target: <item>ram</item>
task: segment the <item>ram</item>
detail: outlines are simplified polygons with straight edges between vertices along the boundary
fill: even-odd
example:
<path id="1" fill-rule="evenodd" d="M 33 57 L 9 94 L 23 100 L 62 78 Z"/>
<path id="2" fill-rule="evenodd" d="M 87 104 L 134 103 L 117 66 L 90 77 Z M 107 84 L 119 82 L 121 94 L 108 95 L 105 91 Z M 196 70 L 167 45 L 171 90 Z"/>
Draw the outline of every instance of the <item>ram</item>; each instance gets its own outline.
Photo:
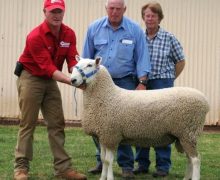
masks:
<path id="1" fill-rule="evenodd" d="M 197 140 L 203 129 L 206 115 L 209 110 L 209 106 L 205 97 L 202 93 L 195 89 L 184 87 L 178 87 L 156 90 L 127 90 L 120 88 L 114 84 L 106 68 L 100 64 L 102 58 L 97 58 L 94 60 L 81 58 L 77 56 L 78 63 L 74 68 L 71 77 L 72 85 L 83 89 L 83 104 L 84 110 L 82 122 L 82 126 L 86 134 L 96 137 L 99 140 L 101 148 L 101 157 L 103 164 L 102 174 L 100 180 L 113 180 L 113 172 L 112 165 L 115 151 L 120 143 L 148 147 L 164 146 L 175 142 L 176 150 L 187 155 L 188 161 L 184 179 L 190 179 L 195 180 L 200 179 L 200 159 L 196 148 Z"/>

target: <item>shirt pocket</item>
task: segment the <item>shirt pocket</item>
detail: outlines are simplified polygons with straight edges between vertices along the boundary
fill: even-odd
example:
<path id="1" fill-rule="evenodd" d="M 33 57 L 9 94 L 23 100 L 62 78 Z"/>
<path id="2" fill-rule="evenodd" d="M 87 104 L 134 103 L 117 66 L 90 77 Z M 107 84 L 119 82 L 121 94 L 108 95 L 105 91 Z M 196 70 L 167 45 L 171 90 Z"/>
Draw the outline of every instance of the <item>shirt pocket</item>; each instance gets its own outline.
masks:
<path id="1" fill-rule="evenodd" d="M 123 40 L 125 39 L 121 40 L 120 41 L 118 45 L 117 52 L 117 57 L 120 59 L 127 60 L 131 60 L 133 59 L 134 49 L 134 41 L 132 40 Z"/>
<path id="2" fill-rule="evenodd" d="M 103 39 L 100 40 L 99 38 L 99 40 L 95 39 L 94 42 L 95 49 L 99 52 L 103 51 L 106 46 L 108 42 L 107 40 Z"/>
<path id="3" fill-rule="evenodd" d="M 159 68 L 158 69 L 159 73 L 163 73 L 169 71 L 170 71 L 171 67 L 170 66 L 170 52 L 168 48 L 164 49 L 159 49 L 157 56 L 157 63 L 155 63 L 161 67 Z"/>

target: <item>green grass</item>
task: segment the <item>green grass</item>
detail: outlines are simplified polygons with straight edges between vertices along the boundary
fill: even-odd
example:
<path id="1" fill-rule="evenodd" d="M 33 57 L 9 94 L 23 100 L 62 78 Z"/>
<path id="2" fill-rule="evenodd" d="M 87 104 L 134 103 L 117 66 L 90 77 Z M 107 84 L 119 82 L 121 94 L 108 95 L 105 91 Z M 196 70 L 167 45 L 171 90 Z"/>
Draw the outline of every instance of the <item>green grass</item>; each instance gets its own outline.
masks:
<path id="1" fill-rule="evenodd" d="M 69 154 L 72 158 L 73 165 L 77 170 L 86 174 L 89 180 L 95 180 L 99 179 L 99 175 L 94 176 L 87 173 L 88 169 L 95 165 L 95 147 L 92 140 L 90 136 L 85 135 L 81 128 L 66 128 L 66 142 L 65 147 Z M 53 180 L 53 159 L 49 147 L 47 136 L 46 127 L 38 126 L 35 131 L 34 144 L 34 158 L 31 163 L 30 176 L 31 176 L 30 180 Z M 220 133 L 204 133 L 199 140 L 198 147 L 201 157 L 202 162 L 201 169 L 201 180 L 220 180 Z M 0 180 L 11 180 L 13 176 L 14 150 L 16 143 L 16 139 L 18 130 L 18 126 L 0 126 Z M 173 145 L 172 156 L 172 167 L 169 176 L 163 179 L 171 180 L 178 179 L 183 179 L 185 170 L 186 160 L 185 155 L 177 153 Z M 151 174 L 155 169 L 155 158 L 154 151 L 152 148 L 150 157 L 152 162 L 150 169 L 150 174 L 146 175 L 141 175 L 136 176 L 136 180 L 153 179 Z M 120 179 L 121 170 L 118 166 L 114 160 L 114 174 L 116 180 Z"/>

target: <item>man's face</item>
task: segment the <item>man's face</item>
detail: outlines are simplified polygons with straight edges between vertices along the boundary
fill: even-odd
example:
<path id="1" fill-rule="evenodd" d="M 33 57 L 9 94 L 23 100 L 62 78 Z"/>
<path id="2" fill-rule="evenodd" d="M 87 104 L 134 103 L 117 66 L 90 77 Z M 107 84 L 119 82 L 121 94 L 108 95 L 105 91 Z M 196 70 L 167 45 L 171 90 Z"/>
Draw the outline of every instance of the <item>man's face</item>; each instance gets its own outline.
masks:
<path id="1" fill-rule="evenodd" d="M 148 30 L 149 29 L 157 29 L 160 23 L 159 15 L 153 12 L 152 11 L 150 8 L 147 8 L 144 12 L 144 14 L 143 19 Z"/>
<path id="2" fill-rule="evenodd" d="M 126 8 L 122 2 L 121 0 L 110 0 L 106 6 L 106 10 L 108 15 L 109 23 L 110 21 L 111 25 L 116 26 L 120 25 L 121 21 L 122 21 L 123 15 L 126 10 Z"/>
<path id="3" fill-rule="evenodd" d="M 46 20 L 49 24 L 49 25 L 54 26 L 60 26 L 63 20 L 64 15 L 64 11 L 60 9 L 56 9 L 49 11 L 45 9 L 44 12 Z"/>

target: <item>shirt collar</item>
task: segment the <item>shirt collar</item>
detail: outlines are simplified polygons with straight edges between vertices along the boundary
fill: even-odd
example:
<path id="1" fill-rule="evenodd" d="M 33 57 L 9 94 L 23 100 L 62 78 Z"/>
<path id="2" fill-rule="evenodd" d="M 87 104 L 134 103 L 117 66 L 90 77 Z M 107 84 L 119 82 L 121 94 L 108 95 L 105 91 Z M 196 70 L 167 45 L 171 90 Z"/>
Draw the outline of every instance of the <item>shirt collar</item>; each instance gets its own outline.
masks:
<path id="1" fill-rule="evenodd" d="M 112 28 L 112 27 L 109 21 L 107 15 L 103 24 L 103 27 L 107 27 Z M 116 29 L 124 28 L 122 29 L 126 29 L 126 25 L 124 20 L 124 16 L 122 19 L 122 21 L 118 28 Z"/>
<path id="2" fill-rule="evenodd" d="M 163 33 L 164 30 L 163 30 L 160 26 L 156 36 L 161 39 L 162 39 Z"/>
<path id="3" fill-rule="evenodd" d="M 46 35 L 47 33 L 51 33 L 52 34 L 50 29 L 46 21 L 47 20 L 45 20 L 42 25 L 42 29 L 44 34 Z M 64 32 L 65 34 L 65 30 L 64 26 L 65 26 L 62 22 L 61 27 L 61 32 Z"/>
<path id="4" fill-rule="evenodd" d="M 162 39 L 163 31 L 164 31 L 159 25 L 159 29 L 154 38 L 156 38 L 156 37 L 160 39 Z M 146 30 L 146 36 L 147 34 L 147 28 Z"/>

